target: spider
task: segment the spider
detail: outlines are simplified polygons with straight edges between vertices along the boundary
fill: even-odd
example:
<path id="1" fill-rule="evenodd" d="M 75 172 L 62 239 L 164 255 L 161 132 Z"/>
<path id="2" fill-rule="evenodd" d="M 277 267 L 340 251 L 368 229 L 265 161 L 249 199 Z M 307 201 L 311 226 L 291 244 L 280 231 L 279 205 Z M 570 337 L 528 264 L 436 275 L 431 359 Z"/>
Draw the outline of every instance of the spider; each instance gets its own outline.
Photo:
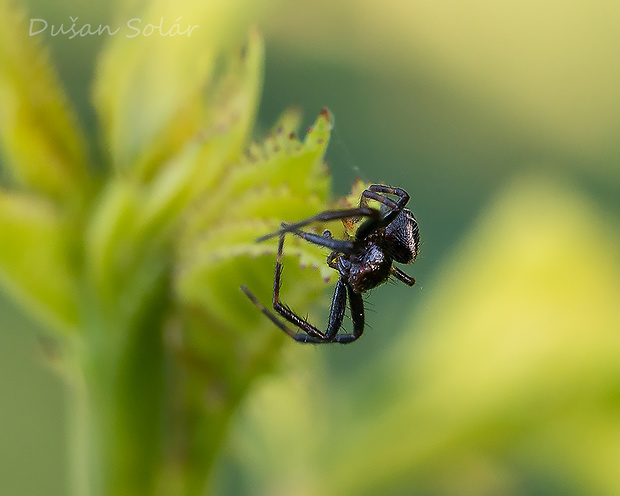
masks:
<path id="1" fill-rule="evenodd" d="M 290 337 L 301 343 L 350 343 L 358 339 L 363 333 L 365 320 L 362 294 L 384 283 L 392 276 L 409 286 L 415 285 L 415 279 L 401 271 L 393 262 L 408 264 L 414 262 L 419 250 L 419 232 L 417 223 L 411 211 L 405 207 L 409 200 L 409 194 L 402 189 L 375 184 L 368 187 L 361 195 L 359 207 L 339 210 L 328 210 L 293 224 L 282 223 L 281 229 L 258 238 L 257 243 L 279 236 L 273 291 L 273 309 L 302 332 L 293 331 L 273 313 L 263 306 L 251 291 L 244 284 L 241 289 L 257 308 Z M 327 329 L 323 332 L 295 313 L 280 301 L 280 293 L 284 239 L 287 233 L 291 233 L 311 243 L 332 249 L 326 263 L 340 274 L 332 300 Z M 321 236 L 300 229 L 314 222 L 324 222 L 340 219 L 344 222 L 357 222 L 362 218 L 366 218 L 357 230 L 353 239 L 334 239 L 330 231 L 326 229 Z M 353 333 L 340 333 L 348 296 L 353 326 Z M 369 199 L 381 203 L 380 210 L 367 207 Z M 397 202 L 385 195 L 387 194 L 398 197 Z"/>

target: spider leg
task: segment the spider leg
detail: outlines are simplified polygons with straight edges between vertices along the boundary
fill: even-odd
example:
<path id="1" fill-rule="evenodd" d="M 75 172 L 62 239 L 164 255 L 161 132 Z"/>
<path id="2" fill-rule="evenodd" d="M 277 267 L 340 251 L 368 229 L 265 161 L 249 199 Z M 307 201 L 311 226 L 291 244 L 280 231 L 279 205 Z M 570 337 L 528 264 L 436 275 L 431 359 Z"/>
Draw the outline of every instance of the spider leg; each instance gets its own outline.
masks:
<path id="1" fill-rule="evenodd" d="M 245 285 L 241 285 L 241 289 L 254 305 L 280 329 L 294 340 L 301 343 L 315 343 L 317 344 L 327 342 L 324 338 L 316 337 L 306 333 L 297 333 L 287 327 L 285 323 L 278 319 L 272 312 L 262 305 L 262 304 L 250 290 Z"/>
<path id="2" fill-rule="evenodd" d="M 278 301 L 274 302 L 274 308 L 280 315 L 300 329 L 304 333 L 292 333 L 292 338 L 299 342 L 320 344 L 332 342 L 339 337 L 337 333 L 342 325 L 346 304 L 346 284 L 340 279 L 336 286 L 333 297 L 326 331 L 322 332 L 292 311 L 289 307 L 283 304 Z"/>
<path id="3" fill-rule="evenodd" d="M 405 207 L 408 202 L 410 198 L 409 194 L 401 188 L 394 188 L 383 185 L 375 184 L 370 186 L 364 193 L 385 193 L 394 195 L 399 197 L 397 204 L 390 199 L 385 197 L 381 197 L 384 200 L 381 200 L 374 198 L 387 206 L 390 206 L 389 203 L 395 203 L 395 206 L 391 208 L 400 210 Z M 387 202 L 382 201 L 385 200 L 389 200 Z"/>
<path id="4" fill-rule="evenodd" d="M 330 210 L 322 212 L 316 215 L 295 223 L 284 225 L 281 229 L 262 236 L 256 239 L 256 242 L 261 242 L 286 232 L 293 232 L 305 226 L 314 222 L 323 222 L 354 217 L 366 217 L 380 219 L 380 212 L 376 209 L 371 208 L 364 206 L 359 207 L 339 210 Z"/>
<path id="5" fill-rule="evenodd" d="M 333 251 L 343 253 L 350 254 L 355 251 L 356 245 L 353 241 L 334 239 L 334 238 L 307 232 L 295 229 L 290 232 L 314 244 L 332 249 Z M 282 236 L 287 232 L 284 232 L 280 235 Z"/>
<path id="6" fill-rule="evenodd" d="M 334 341 L 343 344 L 348 344 L 358 339 L 363 334 L 365 321 L 363 299 L 361 295 L 354 292 L 351 286 L 346 284 L 349 299 L 351 312 L 351 317 L 353 324 L 353 333 L 347 334 L 339 334 L 334 336 Z"/>
<path id="7" fill-rule="evenodd" d="M 383 185 L 375 184 L 374 185 L 370 185 L 368 189 L 362 192 L 362 197 L 360 201 L 360 206 L 367 206 L 368 199 L 372 199 L 384 205 L 393 211 L 401 211 L 406 205 L 410 198 L 408 193 L 399 188 L 394 188 Z M 386 193 L 401 197 L 397 202 L 378 193 Z"/>
<path id="8" fill-rule="evenodd" d="M 254 305 L 280 329 L 292 338 L 297 340 L 298 334 L 291 330 L 282 322 L 270 311 L 265 307 L 262 304 L 250 290 L 244 285 L 242 284 L 241 289 Z M 310 336 L 306 334 L 299 334 L 299 336 L 310 338 Z"/>
<path id="9" fill-rule="evenodd" d="M 415 284 L 415 279 L 394 266 L 392 266 L 391 271 L 391 273 L 395 278 L 409 286 L 414 286 Z"/>
<path id="10" fill-rule="evenodd" d="M 274 310 L 287 320 L 306 333 L 304 334 L 287 333 L 297 341 L 304 342 L 318 343 L 331 341 L 338 331 L 342 324 L 346 303 L 346 298 L 345 285 L 341 278 L 337 283 L 332 301 L 327 330 L 323 333 L 304 319 L 300 317 L 287 306 L 280 302 L 280 295 L 283 251 L 284 238 L 286 233 L 280 234 L 276 263 L 272 303 Z"/>
<path id="11" fill-rule="evenodd" d="M 241 286 L 241 289 L 254 305 L 278 327 L 289 336 L 297 341 L 307 343 L 316 343 L 323 342 L 325 338 L 324 334 L 303 319 L 294 314 L 291 310 L 279 301 L 279 295 L 281 283 L 282 260 L 284 237 L 284 232 L 280 236 L 276 261 L 276 265 L 273 292 L 273 307 L 287 319 L 306 333 L 297 333 L 290 329 L 259 301 L 253 293 L 244 285 Z"/>
<path id="12" fill-rule="evenodd" d="M 241 289 L 254 305 L 278 327 L 297 342 L 318 344 L 336 341 L 340 342 L 338 334 L 344 317 L 347 299 L 347 288 L 349 288 L 349 295 L 353 294 L 342 277 L 337 282 L 333 297 L 326 331 L 322 332 L 294 312 L 286 305 L 280 301 L 280 295 L 283 249 L 285 231 L 280 236 L 275 270 L 272 305 L 275 311 L 303 332 L 296 332 L 292 330 L 274 314 L 261 304 L 255 296 L 246 286 L 242 285 Z M 338 252 L 333 252 L 328 259 L 332 260 Z M 350 338 L 341 342 L 345 343 L 354 340 Z M 363 319 L 363 306 L 361 310 Z"/>
<path id="13" fill-rule="evenodd" d="M 328 257 L 327 259 L 327 263 L 329 267 L 335 270 L 338 270 L 338 267 L 337 260 L 340 254 L 340 253 L 336 251 L 332 251 Z"/>
<path id="14" fill-rule="evenodd" d="M 365 207 L 369 199 L 375 200 L 388 208 L 388 210 L 382 217 L 376 218 L 370 218 L 363 223 L 357 231 L 355 237 L 357 240 L 365 238 L 375 230 L 385 227 L 391 223 L 407 204 L 410 198 L 407 192 L 399 188 L 394 188 L 383 185 L 376 184 L 368 186 L 370 187 L 362 193 L 362 197 L 360 201 L 360 208 Z M 395 201 L 378 193 L 392 194 L 399 197 L 399 201 Z"/>

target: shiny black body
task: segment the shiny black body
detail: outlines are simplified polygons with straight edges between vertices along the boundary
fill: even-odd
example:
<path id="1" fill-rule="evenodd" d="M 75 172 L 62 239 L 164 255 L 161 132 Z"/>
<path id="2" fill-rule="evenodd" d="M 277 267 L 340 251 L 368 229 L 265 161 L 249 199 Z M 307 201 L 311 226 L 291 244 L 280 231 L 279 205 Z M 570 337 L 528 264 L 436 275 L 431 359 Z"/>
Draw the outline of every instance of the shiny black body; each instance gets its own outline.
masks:
<path id="1" fill-rule="evenodd" d="M 381 185 L 372 185 L 362 193 L 359 208 L 326 211 L 294 224 L 283 224 L 280 230 L 257 239 L 260 242 L 279 235 L 273 294 L 273 309 L 303 332 L 296 332 L 290 329 L 263 305 L 258 300 L 245 286 L 240 287 L 249 299 L 273 322 L 289 336 L 301 343 L 351 343 L 362 335 L 365 321 L 362 294 L 385 282 L 392 276 L 411 287 L 416 281 L 396 267 L 393 262 L 406 264 L 414 262 L 419 250 L 419 233 L 417 223 L 412 213 L 405 207 L 410 197 L 404 190 Z M 322 332 L 280 302 L 280 292 L 284 238 L 287 233 L 292 233 L 312 243 L 332 249 L 327 261 L 328 265 L 340 274 L 332 301 L 327 330 Z M 300 230 L 310 223 L 337 220 L 356 220 L 362 218 L 366 219 L 357 230 L 354 239 L 334 239 L 328 230 L 320 235 Z M 340 333 L 348 297 L 353 327 L 352 333 Z M 375 200 L 381 204 L 381 210 L 367 207 L 368 200 Z M 398 197 L 396 201 L 386 196 L 386 193 Z"/>

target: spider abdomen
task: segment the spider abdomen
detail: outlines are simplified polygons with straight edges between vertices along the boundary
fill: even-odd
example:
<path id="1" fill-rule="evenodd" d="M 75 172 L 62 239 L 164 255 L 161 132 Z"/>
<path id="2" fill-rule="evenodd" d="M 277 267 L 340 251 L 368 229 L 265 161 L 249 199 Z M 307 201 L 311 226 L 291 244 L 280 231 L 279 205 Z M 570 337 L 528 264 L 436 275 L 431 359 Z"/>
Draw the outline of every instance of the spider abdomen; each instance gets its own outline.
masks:
<path id="1" fill-rule="evenodd" d="M 390 253 L 397 262 L 407 264 L 413 262 L 418 255 L 420 242 L 418 225 L 414 216 L 409 209 L 403 209 L 396 217 L 392 223 L 385 227 L 386 240 L 390 243 Z"/>

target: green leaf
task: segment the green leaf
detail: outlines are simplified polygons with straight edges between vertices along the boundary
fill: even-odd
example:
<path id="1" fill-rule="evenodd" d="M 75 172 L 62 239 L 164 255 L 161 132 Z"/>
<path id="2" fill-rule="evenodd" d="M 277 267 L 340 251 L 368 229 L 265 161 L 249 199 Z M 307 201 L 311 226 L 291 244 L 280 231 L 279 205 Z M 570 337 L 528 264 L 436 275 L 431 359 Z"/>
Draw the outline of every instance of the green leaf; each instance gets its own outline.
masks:
<path id="1" fill-rule="evenodd" d="M 221 181 L 227 167 L 241 159 L 253 125 L 258 104 L 262 75 L 263 50 L 262 39 L 255 30 L 251 30 L 245 55 L 230 56 L 227 74 L 219 84 L 212 102 L 212 120 L 169 161 L 161 166 L 153 181 L 143 189 L 144 200 L 138 224 L 144 236 L 150 236 L 177 224 L 182 210 L 207 192 L 211 194 Z"/>
<path id="2" fill-rule="evenodd" d="M 218 55 L 236 39 L 241 21 L 237 14 L 247 5 L 237 1 L 204 2 L 197 0 L 181 0 L 176 2 L 152 1 L 132 25 L 145 30 L 148 25 L 158 26 L 163 22 L 170 22 L 160 30 L 171 35 L 163 37 L 158 30 L 153 36 L 111 37 L 98 68 L 95 91 L 95 102 L 102 121 L 113 165 L 120 171 L 131 171 L 132 175 L 142 181 L 152 178 L 159 165 L 167 160 L 210 120 L 212 102 L 206 96 L 217 77 Z M 173 36 L 178 28 L 183 34 Z"/>
<path id="3" fill-rule="evenodd" d="M 306 198 L 315 195 L 317 200 L 323 204 L 327 202 L 330 184 L 323 157 L 330 138 L 331 126 L 329 112 L 324 109 L 302 143 L 296 138 L 293 128 L 284 128 L 283 124 L 296 125 L 296 121 L 290 118 L 290 114 L 286 113 L 280 124 L 260 145 L 255 144 L 250 147 L 249 156 L 228 168 L 219 185 L 204 198 L 193 212 L 188 215 L 184 228 L 184 238 L 194 239 L 216 222 L 238 219 L 257 218 L 269 219 L 274 230 L 282 220 L 304 218 L 317 212 L 315 204 L 307 204 L 306 208 L 292 211 L 288 211 L 286 200 L 275 205 L 273 200 L 287 188 L 292 193 L 290 197 Z M 226 215 L 222 218 L 220 211 L 222 205 L 226 205 Z"/>
<path id="4" fill-rule="evenodd" d="M 199 203 L 187 217 L 178 244 L 178 266 L 175 285 L 179 299 L 185 305 L 200 305 L 221 320 L 247 325 L 247 321 L 238 321 L 239 314 L 231 307 L 245 303 L 249 311 L 255 310 L 244 301 L 237 287 L 244 282 L 244 273 L 251 272 L 249 265 L 271 267 L 276 249 L 275 241 L 256 245 L 255 238 L 279 227 L 280 221 L 306 218 L 323 209 L 327 198 L 329 182 L 324 170 L 323 157 L 330 135 L 329 114 L 325 110 L 319 117 L 313 129 L 302 143 L 291 135 L 292 130 L 279 127 L 260 147 L 254 147 L 253 157 L 229 168 L 220 185 Z M 296 253 L 303 265 L 320 268 L 321 279 L 328 279 L 333 273 L 324 263 L 325 253 L 319 248 L 291 239 L 289 244 L 290 254 Z M 266 255 L 270 257 L 250 264 L 244 263 L 228 277 L 225 285 L 220 284 L 223 273 L 221 267 L 236 259 L 260 257 Z M 265 273 L 261 279 L 261 287 L 269 287 L 268 277 Z"/>
<path id="5" fill-rule="evenodd" d="M 28 27 L 23 17 L 5 0 L 0 0 L 0 102 L 0 142 L 8 169 L 16 182 L 26 187 L 49 195 L 62 202 L 75 202 L 81 198 L 89 183 L 82 137 L 56 76 L 48 60 L 47 54 L 37 45 L 35 37 L 28 36 Z"/>
<path id="6" fill-rule="evenodd" d="M 72 250 L 69 244 L 70 232 L 68 225 L 48 201 L 28 195 L 8 193 L 0 190 L 0 280 L 14 298 L 20 301 L 45 323 L 50 327 L 63 334 L 75 332 L 78 326 L 78 317 L 79 313 L 77 280 L 75 268 L 69 261 Z"/>
<path id="7" fill-rule="evenodd" d="M 159 166 L 150 182 L 142 183 L 124 175 L 118 175 L 108 184 L 96 206 L 87 237 L 87 268 L 101 296 L 110 303 L 124 301 L 139 301 L 139 295 L 131 299 L 126 293 L 132 286 L 132 278 L 150 271 L 142 265 L 152 258 L 169 257 L 166 253 L 184 222 L 183 212 L 200 196 L 208 194 L 229 163 L 242 155 L 242 148 L 254 120 L 260 86 L 262 62 L 262 41 L 258 33 L 252 30 L 246 53 L 242 56 L 231 56 L 227 73 L 216 89 L 217 97 L 212 104 L 212 116 L 218 122 L 209 122 L 201 132 L 189 139 L 173 157 Z M 161 269 L 167 264 L 153 263 Z"/>

